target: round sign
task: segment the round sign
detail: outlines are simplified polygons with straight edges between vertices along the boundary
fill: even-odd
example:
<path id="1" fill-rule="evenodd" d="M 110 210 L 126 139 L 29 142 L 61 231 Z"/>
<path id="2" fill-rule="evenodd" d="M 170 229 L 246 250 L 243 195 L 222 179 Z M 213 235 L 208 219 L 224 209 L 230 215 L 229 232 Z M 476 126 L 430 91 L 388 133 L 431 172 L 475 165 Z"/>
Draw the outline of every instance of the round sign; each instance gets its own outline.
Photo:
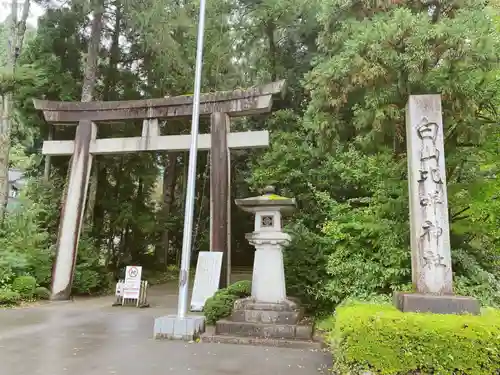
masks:
<path id="1" fill-rule="evenodd" d="M 129 269 L 129 275 L 132 279 L 133 278 L 137 277 L 138 273 L 138 269 L 134 267 L 133 267 Z"/>

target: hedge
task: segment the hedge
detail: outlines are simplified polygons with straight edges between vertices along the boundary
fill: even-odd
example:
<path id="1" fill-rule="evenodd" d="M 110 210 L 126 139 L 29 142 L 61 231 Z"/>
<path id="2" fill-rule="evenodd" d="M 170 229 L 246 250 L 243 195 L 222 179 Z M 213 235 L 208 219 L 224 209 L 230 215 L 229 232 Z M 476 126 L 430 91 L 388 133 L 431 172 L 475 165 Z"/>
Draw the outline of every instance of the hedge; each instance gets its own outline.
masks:
<path id="1" fill-rule="evenodd" d="M 207 299 L 204 306 L 204 314 L 207 324 L 215 324 L 217 320 L 227 317 L 232 313 L 235 301 L 240 298 L 244 298 L 251 295 L 251 282 L 246 280 L 242 280 L 216 292 L 213 296 Z"/>
<path id="2" fill-rule="evenodd" d="M 364 303 L 352 303 L 337 308 L 334 317 L 319 324 L 319 328 L 327 331 L 326 340 L 333 352 L 334 360 L 334 372 L 341 374 L 362 374 L 369 370 L 372 374 L 387 375 L 429 374 L 440 375 L 491 375 L 500 373 L 500 310 L 485 309 L 481 316 L 403 313 L 390 305 L 380 305 Z"/>
<path id="3" fill-rule="evenodd" d="M 21 294 L 16 291 L 11 290 L 7 289 L 0 289 L 0 305 L 13 305 L 18 304 L 21 299 Z"/>
<path id="4" fill-rule="evenodd" d="M 48 300 L 50 297 L 50 292 L 47 288 L 43 287 L 37 287 L 35 290 L 35 296 L 39 299 L 44 300 Z"/>
<path id="5" fill-rule="evenodd" d="M 36 279 L 31 276 L 20 276 L 13 280 L 12 290 L 19 293 L 23 299 L 24 298 L 29 299 L 33 297 L 36 287 Z"/>

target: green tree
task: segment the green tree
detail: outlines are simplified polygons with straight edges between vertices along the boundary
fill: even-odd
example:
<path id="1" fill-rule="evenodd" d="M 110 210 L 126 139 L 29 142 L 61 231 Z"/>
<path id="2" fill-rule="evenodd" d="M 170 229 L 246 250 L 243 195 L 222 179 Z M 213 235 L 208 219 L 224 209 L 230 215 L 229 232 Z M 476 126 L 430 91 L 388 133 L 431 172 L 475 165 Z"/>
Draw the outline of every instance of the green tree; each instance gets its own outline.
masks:
<path id="1" fill-rule="evenodd" d="M 254 183 L 275 182 L 299 198 L 302 208 L 296 219 L 296 245 L 289 250 L 291 283 L 312 304 L 334 305 L 349 297 L 389 293 L 394 289 L 407 288 L 410 280 L 405 133 L 404 111 L 409 94 L 442 93 L 445 128 L 448 183 L 452 228 L 453 263 L 458 291 L 475 295 L 490 303 L 500 303 L 496 277 L 498 269 L 487 261 L 498 254 L 490 233 L 478 241 L 478 222 L 464 230 L 462 213 L 474 205 L 463 192 L 473 187 L 484 184 L 486 175 L 478 173 L 483 163 L 474 155 L 485 147 L 491 124 L 497 122 L 498 81 L 493 73 L 498 69 L 498 37 L 486 2 L 447 2 L 437 5 L 406 1 L 380 3 L 324 0 L 318 15 L 322 28 L 318 41 L 319 54 L 314 67 L 306 76 L 305 85 L 311 96 L 307 111 L 294 135 L 284 132 L 275 135 L 270 152 L 261 159 L 253 177 Z M 304 277 L 301 282 L 294 276 L 312 262 L 326 278 L 320 279 L 303 271 Z M 312 237 L 317 245 L 307 247 Z M 484 200 L 478 196 L 480 206 Z"/>

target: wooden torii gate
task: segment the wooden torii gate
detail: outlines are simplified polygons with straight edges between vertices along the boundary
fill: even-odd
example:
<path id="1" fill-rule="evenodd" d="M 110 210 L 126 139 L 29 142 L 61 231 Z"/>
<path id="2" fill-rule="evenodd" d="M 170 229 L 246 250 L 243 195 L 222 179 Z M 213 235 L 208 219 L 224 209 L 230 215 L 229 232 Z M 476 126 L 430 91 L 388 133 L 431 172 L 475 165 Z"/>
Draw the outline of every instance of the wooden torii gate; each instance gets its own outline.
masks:
<path id="1" fill-rule="evenodd" d="M 167 98 L 125 101 L 93 102 L 58 102 L 34 99 L 34 105 L 37 110 L 42 110 L 46 121 L 50 124 L 61 126 L 77 126 L 75 141 L 48 140 L 43 143 L 43 155 L 72 155 L 70 173 L 62 209 L 57 244 L 57 256 L 53 271 L 51 300 L 66 300 L 70 298 L 77 252 L 91 169 L 93 155 L 124 153 L 147 151 L 174 151 L 189 150 L 191 135 L 159 136 L 158 120 L 174 117 L 187 117 L 192 115 L 193 105 L 193 96 L 179 96 Z M 225 259 L 221 276 L 221 287 L 227 284 L 226 264 L 229 255 L 230 241 L 230 230 L 228 202 L 230 198 L 228 179 L 229 173 L 229 149 L 238 149 L 267 147 L 269 143 L 268 131 L 230 132 L 230 118 L 266 113 L 271 111 L 274 95 L 283 93 L 285 81 L 278 81 L 273 83 L 244 90 L 203 94 L 200 101 L 200 116 L 211 116 L 211 134 L 200 134 L 198 141 L 199 150 L 210 150 L 211 154 L 210 162 L 211 190 L 210 235 L 211 251 L 222 251 Z M 106 123 L 133 119 L 143 119 L 142 136 L 136 137 L 98 139 L 97 134 L 97 127 Z"/>

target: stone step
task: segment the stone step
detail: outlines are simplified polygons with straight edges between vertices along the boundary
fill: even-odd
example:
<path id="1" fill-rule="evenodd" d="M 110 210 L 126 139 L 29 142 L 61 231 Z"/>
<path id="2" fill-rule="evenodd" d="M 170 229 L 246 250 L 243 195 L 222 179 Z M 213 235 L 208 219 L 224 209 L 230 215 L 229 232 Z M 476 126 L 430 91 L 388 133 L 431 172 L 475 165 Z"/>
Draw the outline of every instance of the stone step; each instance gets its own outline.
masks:
<path id="1" fill-rule="evenodd" d="M 310 340 L 285 339 L 250 337 L 233 336 L 225 335 L 217 335 L 205 333 L 201 337 L 201 342 L 207 343 L 231 344 L 261 346 L 278 347 L 297 349 L 304 349 L 314 351 L 324 350 L 321 343 Z"/>
<path id="2" fill-rule="evenodd" d="M 234 322 L 247 322 L 254 323 L 277 324 L 297 324 L 303 316 L 302 311 L 298 311 L 294 312 L 289 311 L 257 310 L 245 309 L 243 310 L 236 310 L 232 312 L 231 319 Z"/>
<path id="3" fill-rule="evenodd" d="M 238 322 L 227 320 L 219 320 L 216 324 L 215 335 L 225 335 L 243 337 L 275 338 L 278 339 L 287 339 L 312 340 L 312 326 L 306 325 L 284 324 L 270 324 L 250 322 Z"/>
<path id="4" fill-rule="evenodd" d="M 256 301 L 252 296 L 247 298 L 241 299 L 235 301 L 234 308 L 236 310 L 249 310 L 270 311 L 283 312 L 281 311 L 294 312 L 298 312 L 302 310 L 299 306 L 295 299 L 289 298 L 283 301 L 275 303 L 271 302 Z"/>

